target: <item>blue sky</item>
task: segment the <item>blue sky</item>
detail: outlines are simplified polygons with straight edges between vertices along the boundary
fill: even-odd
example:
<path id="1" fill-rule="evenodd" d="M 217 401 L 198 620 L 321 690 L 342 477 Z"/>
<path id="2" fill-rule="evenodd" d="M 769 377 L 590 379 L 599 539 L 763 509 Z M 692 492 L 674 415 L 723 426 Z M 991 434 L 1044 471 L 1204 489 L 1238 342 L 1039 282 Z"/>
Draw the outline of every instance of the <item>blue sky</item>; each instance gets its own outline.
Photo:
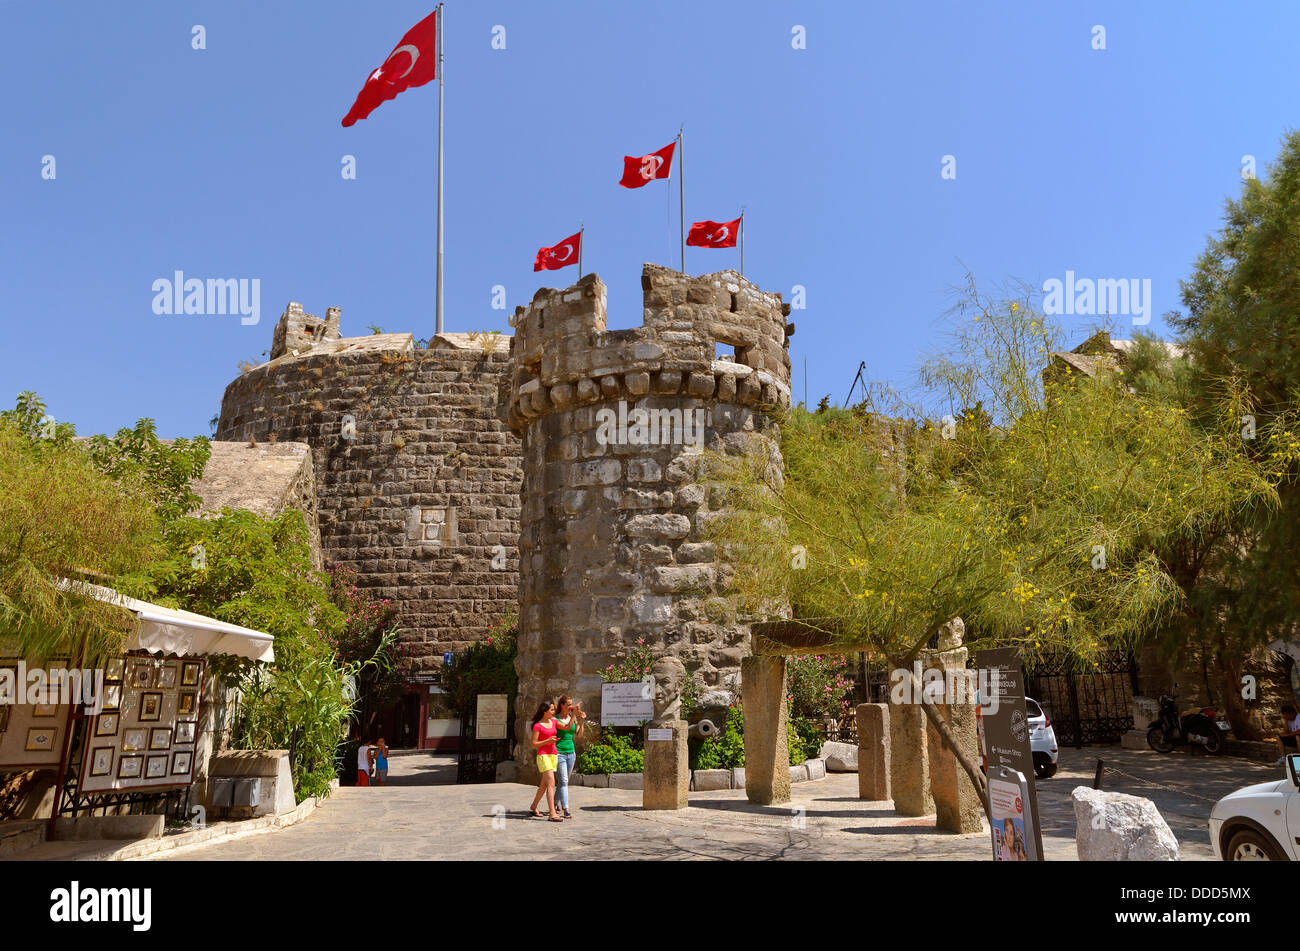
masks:
<path id="1" fill-rule="evenodd" d="M 1151 279 L 1156 331 L 1228 198 L 1239 190 L 1243 155 L 1255 155 L 1261 174 L 1300 107 L 1293 51 L 1300 10 L 1294 3 L 1255 3 L 1245 18 L 1215 3 L 1003 3 L 553 2 L 448 2 L 446 21 L 446 329 L 508 331 L 506 316 L 543 284 L 571 283 L 575 270 L 533 275 L 534 252 L 587 224 L 584 264 L 608 284 L 611 328 L 639 325 L 641 261 L 677 266 L 677 182 L 619 189 L 622 156 L 660 149 L 686 124 L 687 220 L 733 218 L 746 205 L 746 275 L 767 290 L 807 289 L 792 345 L 795 395 L 822 396 L 842 400 L 861 359 L 870 379 L 906 384 L 921 361 L 942 346 L 941 318 L 968 268 L 984 286 L 1065 276 Z M 0 78 L 9 94 L 0 157 L 0 266 L 6 358 L 0 365 L 0 401 L 33 389 L 83 434 L 114 430 L 149 415 L 165 436 L 203 435 L 240 360 L 260 361 L 285 302 L 299 300 L 310 313 L 341 306 L 344 334 L 364 334 L 368 324 L 427 337 L 434 323 L 436 84 L 406 92 L 349 130 L 339 124 L 363 82 L 430 3 L 252 2 L 0 3 Z M 180 269 L 189 277 L 260 279 L 262 319 L 154 315 L 152 283 Z M 735 251 L 687 249 L 687 269 L 698 274 L 738 264 Z M 490 307 L 496 284 L 507 288 L 508 312 Z M 356 156 L 357 180 L 341 177 L 343 155 Z M 206 50 L 191 49 L 193 25 L 205 27 Z M 1065 318 L 1080 340 L 1094 319 Z M 943 155 L 955 157 L 956 179 L 941 178 Z M 54 155 L 56 178 L 42 179 L 43 156 Z M 506 49 L 492 49 L 494 26 L 505 27 Z M 1092 49 L 1095 25 L 1104 26 L 1106 50 Z M 805 28 L 806 49 L 791 48 L 794 27 Z"/>

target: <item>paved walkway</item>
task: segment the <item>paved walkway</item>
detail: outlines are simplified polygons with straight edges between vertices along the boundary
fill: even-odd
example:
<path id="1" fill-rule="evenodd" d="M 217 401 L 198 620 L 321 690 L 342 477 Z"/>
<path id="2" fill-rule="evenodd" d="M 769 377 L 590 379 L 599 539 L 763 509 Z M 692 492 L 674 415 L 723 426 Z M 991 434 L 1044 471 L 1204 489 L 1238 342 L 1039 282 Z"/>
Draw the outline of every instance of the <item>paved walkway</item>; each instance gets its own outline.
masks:
<path id="1" fill-rule="evenodd" d="M 890 804 L 858 801 L 856 774 L 830 775 L 824 780 L 794 785 L 789 806 L 764 807 L 749 805 L 742 790 L 692 793 L 690 808 L 676 812 L 643 812 L 640 791 L 579 787 L 572 792 L 574 819 L 560 824 L 532 818 L 525 813 L 534 788 L 516 784 L 462 786 L 413 783 L 447 774 L 436 759 L 423 757 L 393 758 L 389 787 L 342 788 L 303 823 L 284 830 L 170 853 L 161 860 L 470 859 L 534 859 L 561 857 L 584 859 L 986 859 L 991 853 L 987 833 L 963 836 L 936 832 L 932 818 L 907 819 L 894 815 Z M 1057 777 L 1038 783 L 1045 849 L 1049 860 L 1075 859 L 1072 787 L 1092 783 L 1097 757 L 1133 776 L 1174 788 L 1162 789 L 1107 771 L 1103 787 L 1153 798 L 1178 838 L 1184 859 L 1212 859 L 1205 819 L 1213 800 L 1240 786 L 1277 777 L 1279 771 L 1243 760 L 1093 747 L 1081 751 L 1065 750 Z"/>

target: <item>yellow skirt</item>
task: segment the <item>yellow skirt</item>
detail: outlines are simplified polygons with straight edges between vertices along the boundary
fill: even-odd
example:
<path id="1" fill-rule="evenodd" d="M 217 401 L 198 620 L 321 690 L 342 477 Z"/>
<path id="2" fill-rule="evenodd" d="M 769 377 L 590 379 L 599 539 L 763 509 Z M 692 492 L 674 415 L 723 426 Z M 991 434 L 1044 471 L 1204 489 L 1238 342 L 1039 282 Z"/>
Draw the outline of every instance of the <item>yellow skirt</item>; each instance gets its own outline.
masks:
<path id="1" fill-rule="evenodd" d="M 556 754 L 538 754 L 536 758 L 538 770 L 543 773 L 556 770 L 558 758 Z"/>

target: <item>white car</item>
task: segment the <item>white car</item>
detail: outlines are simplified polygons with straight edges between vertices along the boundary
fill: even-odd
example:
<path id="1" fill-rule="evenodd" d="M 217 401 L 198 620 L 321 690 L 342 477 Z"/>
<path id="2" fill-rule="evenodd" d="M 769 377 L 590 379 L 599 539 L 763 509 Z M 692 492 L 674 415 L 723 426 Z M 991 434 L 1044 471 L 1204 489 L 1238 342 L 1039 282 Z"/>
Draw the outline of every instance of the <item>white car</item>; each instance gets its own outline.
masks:
<path id="1" fill-rule="evenodd" d="M 1050 720 L 1036 701 L 1030 697 L 1025 699 L 1030 730 L 1030 744 L 1036 776 L 1041 779 L 1049 778 L 1057 772 L 1059 755 L 1058 742 Z"/>
<path id="2" fill-rule="evenodd" d="M 1217 858 L 1227 861 L 1263 860 L 1268 861 L 1300 861 L 1300 754 L 1290 754 L 1286 760 L 1287 778 L 1253 785 L 1236 791 L 1218 801 L 1211 810 L 1209 821 L 1210 838 Z"/>

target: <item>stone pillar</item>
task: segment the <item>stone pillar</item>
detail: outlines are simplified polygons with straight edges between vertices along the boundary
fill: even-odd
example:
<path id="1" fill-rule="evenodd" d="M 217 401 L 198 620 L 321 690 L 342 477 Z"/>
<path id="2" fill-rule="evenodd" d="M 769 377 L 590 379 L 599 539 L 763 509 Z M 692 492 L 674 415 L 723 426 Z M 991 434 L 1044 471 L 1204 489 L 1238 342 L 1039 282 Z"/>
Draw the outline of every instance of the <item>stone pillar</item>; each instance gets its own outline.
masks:
<path id="1" fill-rule="evenodd" d="M 927 655 L 926 668 L 942 672 L 944 691 L 934 709 L 947 725 L 958 745 L 969 759 L 979 762 L 974 696 L 976 684 L 975 672 L 966 670 L 968 651 L 962 645 L 965 624 L 957 617 L 944 626 L 939 633 L 939 651 Z M 926 723 L 930 773 L 930 788 L 936 815 L 936 827 L 943 831 L 970 833 L 980 831 L 983 808 L 979 797 L 964 769 L 928 717 Z"/>
<path id="2" fill-rule="evenodd" d="M 645 756 L 643 778 L 643 809 L 683 809 L 687 807 L 690 776 L 688 760 L 688 723 L 682 720 L 668 720 L 660 724 L 646 727 Z M 656 731 L 668 731 L 671 735 L 669 739 L 655 739 Z"/>
<path id="3" fill-rule="evenodd" d="M 745 787 L 748 800 L 763 805 L 790 802 L 789 758 L 787 742 L 786 657 L 778 655 L 748 656 L 742 660 L 742 701 L 744 717 Z"/>
<path id="4" fill-rule="evenodd" d="M 888 704 L 862 704 L 857 706 L 859 799 L 871 801 L 883 801 L 891 799 L 890 784 L 890 720 Z"/>
<path id="5" fill-rule="evenodd" d="M 925 715 L 919 703 L 891 704 L 889 712 L 890 757 L 889 762 L 890 785 L 895 811 L 903 816 L 922 816 L 934 813 L 934 802 L 931 796 Z"/>

